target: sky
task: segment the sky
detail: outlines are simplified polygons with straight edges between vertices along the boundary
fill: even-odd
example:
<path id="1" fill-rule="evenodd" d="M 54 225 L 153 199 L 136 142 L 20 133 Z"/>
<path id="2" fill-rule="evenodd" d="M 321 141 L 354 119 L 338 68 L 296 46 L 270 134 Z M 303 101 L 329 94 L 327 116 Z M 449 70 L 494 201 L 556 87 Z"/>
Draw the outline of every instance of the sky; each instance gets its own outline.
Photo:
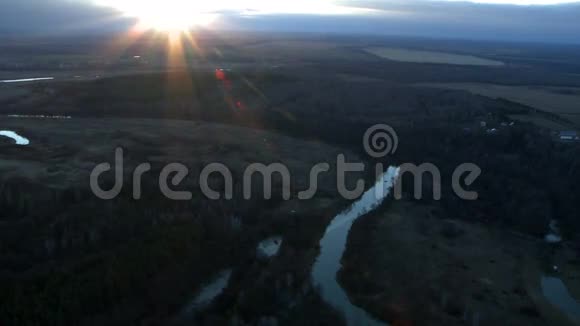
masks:
<path id="1" fill-rule="evenodd" d="M 231 30 L 335 33 L 389 35 L 404 35 L 469 39 L 510 40 L 545 42 L 580 43 L 580 1 L 530 0 L 488 0 L 466 1 L 444 0 L 294 0 L 290 1 L 240 0 L 189 1 L 183 0 L 0 0 L 0 35 L 67 35 L 118 32 L 129 29 L 139 21 L 148 21 L 152 25 L 163 26 L 194 17 L 197 22 L 207 28 Z"/>

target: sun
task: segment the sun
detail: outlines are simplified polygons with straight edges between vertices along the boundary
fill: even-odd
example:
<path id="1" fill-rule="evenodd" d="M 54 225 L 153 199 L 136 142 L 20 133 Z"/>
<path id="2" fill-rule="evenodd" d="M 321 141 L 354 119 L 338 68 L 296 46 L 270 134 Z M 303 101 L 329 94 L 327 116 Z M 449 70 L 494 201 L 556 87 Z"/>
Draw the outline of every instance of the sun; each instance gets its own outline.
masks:
<path id="1" fill-rule="evenodd" d="M 165 0 L 161 1 L 147 0 L 101 0 L 100 4 L 113 7 L 124 13 L 127 16 L 134 17 L 139 20 L 139 25 L 144 28 L 162 31 L 184 31 L 199 26 L 205 26 L 211 24 L 217 16 L 211 9 L 200 1 L 182 0 Z"/>
<path id="2" fill-rule="evenodd" d="M 243 16 L 250 16 L 276 14 L 305 14 L 328 15 L 340 15 L 372 12 L 374 10 L 341 5 L 339 0 L 293 0 L 289 1 L 269 0 L 138 0 L 93 0 L 99 4 L 117 9 L 125 15 L 138 18 L 141 26 L 161 30 L 186 30 L 196 26 L 204 26 L 209 25 L 219 17 L 221 12 L 236 13 Z"/>

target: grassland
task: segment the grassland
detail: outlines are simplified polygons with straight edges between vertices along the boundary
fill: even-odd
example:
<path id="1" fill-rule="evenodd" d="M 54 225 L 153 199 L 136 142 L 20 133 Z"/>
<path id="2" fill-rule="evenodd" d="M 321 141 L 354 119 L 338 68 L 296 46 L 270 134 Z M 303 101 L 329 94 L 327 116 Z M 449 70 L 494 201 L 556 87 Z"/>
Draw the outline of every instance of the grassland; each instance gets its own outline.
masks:
<path id="1" fill-rule="evenodd" d="M 580 88 L 568 87 L 542 86 L 513 86 L 489 84 L 477 83 L 423 83 L 418 86 L 423 86 L 466 91 L 471 93 L 494 98 L 502 98 L 532 107 L 542 111 L 553 113 L 580 126 Z M 521 117 L 515 117 L 523 121 L 528 120 L 550 128 L 555 130 L 570 129 L 569 126 L 563 125 L 541 118 Z"/>
<path id="2" fill-rule="evenodd" d="M 569 130 L 570 126 L 557 121 L 551 120 L 541 116 L 529 114 L 514 114 L 508 116 L 515 121 L 519 121 L 521 122 L 534 124 L 534 125 L 554 131 L 562 131 Z"/>
<path id="3" fill-rule="evenodd" d="M 504 66 L 503 62 L 487 59 L 469 55 L 464 55 L 431 51 L 421 51 L 397 48 L 379 47 L 371 47 L 365 49 L 366 52 L 385 59 L 396 61 L 414 63 L 430 63 L 437 64 L 460 65 L 478 66 L 499 67 Z"/>
<path id="4" fill-rule="evenodd" d="M 64 120 L 16 118 L 0 118 L 2 129 L 14 130 L 31 141 L 31 146 L 18 147 L 6 142 L 1 143 L 0 168 L 3 178 L 30 176 L 32 181 L 59 188 L 88 186 L 89 169 L 99 162 L 109 162 L 113 160 L 115 147 L 121 147 L 131 154 L 137 164 L 147 162 L 165 164 L 180 162 L 191 168 L 199 169 L 201 163 L 226 162 L 234 175 L 240 178 L 246 166 L 255 162 L 267 164 L 274 162 L 282 162 L 287 165 L 299 187 L 307 188 L 310 168 L 319 162 L 334 162 L 338 154 L 345 152 L 319 142 L 308 142 L 269 132 L 239 127 L 218 124 L 171 120 L 127 119 L 68 119 Z M 322 191 L 329 191 L 333 189 L 334 178 L 329 175 L 321 178 Z M 134 168 L 129 161 L 126 168 Z"/>
<path id="5" fill-rule="evenodd" d="M 544 325 L 548 324 L 569 325 L 568 321 L 544 299 L 539 288 L 542 271 L 542 243 L 506 232 L 496 228 L 455 220 L 447 220 L 432 216 L 430 206 L 419 206 L 414 203 L 401 201 L 392 203 L 387 212 L 357 224 L 352 231 L 342 277 L 354 298 L 375 313 L 394 323 L 426 324 L 424 320 L 429 320 L 429 325 L 449 325 L 463 322 L 469 324 Z"/>
<path id="6" fill-rule="evenodd" d="M 545 111 L 561 114 L 575 114 L 580 113 L 580 88 L 560 87 L 552 87 L 548 86 L 544 87 L 532 86 L 512 86 L 477 83 L 428 83 L 419 85 L 449 89 L 465 90 L 475 94 L 496 98 L 503 98 L 526 105 Z"/>

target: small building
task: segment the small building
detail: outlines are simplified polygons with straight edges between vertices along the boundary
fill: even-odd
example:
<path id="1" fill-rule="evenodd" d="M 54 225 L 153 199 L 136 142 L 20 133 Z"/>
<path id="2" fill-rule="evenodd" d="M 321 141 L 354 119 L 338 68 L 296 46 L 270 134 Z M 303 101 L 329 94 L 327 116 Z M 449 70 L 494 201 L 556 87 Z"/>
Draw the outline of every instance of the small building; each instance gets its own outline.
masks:
<path id="1" fill-rule="evenodd" d="M 561 131 L 559 134 L 559 139 L 562 141 L 580 141 L 580 137 L 576 131 Z"/>

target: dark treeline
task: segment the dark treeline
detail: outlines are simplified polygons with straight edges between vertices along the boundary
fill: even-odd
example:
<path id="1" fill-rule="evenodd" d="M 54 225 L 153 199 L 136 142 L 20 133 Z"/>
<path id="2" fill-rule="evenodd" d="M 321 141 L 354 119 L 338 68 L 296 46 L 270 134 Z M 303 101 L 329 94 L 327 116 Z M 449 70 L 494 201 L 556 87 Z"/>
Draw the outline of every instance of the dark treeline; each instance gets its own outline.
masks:
<path id="1" fill-rule="evenodd" d="M 23 109 L 28 113 L 108 117 L 137 117 L 204 120 L 280 131 L 298 137 L 317 139 L 347 147 L 363 154 L 362 136 L 368 127 L 381 121 L 395 126 L 401 137 L 401 151 L 393 158 L 399 162 L 436 163 L 449 177 L 456 165 L 465 162 L 476 162 L 485 171 L 480 179 L 481 200 L 476 203 L 458 203 L 448 196 L 442 201 L 452 212 L 494 220 L 540 235 L 550 219 L 559 219 L 570 227 L 565 228 L 569 234 L 575 234 L 580 225 L 573 217 L 577 195 L 577 184 L 578 147 L 574 144 L 564 144 L 553 140 L 550 133 L 532 125 L 517 123 L 513 126 L 504 126 L 512 122 L 507 115 L 529 113 L 534 109 L 504 100 L 495 100 L 458 91 L 398 86 L 387 83 L 349 83 L 308 73 L 300 79 L 297 72 L 250 71 L 242 74 L 226 71 L 226 80 L 220 80 L 212 73 L 156 74 L 115 78 L 83 83 L 67 83 L 55 86 L 57 95 L 43 97 L 38 105 L 30 104 Z M 494 127 L 500 132 L 490 135 L 485 131 Z M 482 120 L 488 124 L 486 128 L 479 127 Z M 43 87 L 39 86 L 34 92 L 40 92 Z M 3 110 L 11 110 L 8 104 Z M 20 106 L 19 101 L 11 106 Z"/>

